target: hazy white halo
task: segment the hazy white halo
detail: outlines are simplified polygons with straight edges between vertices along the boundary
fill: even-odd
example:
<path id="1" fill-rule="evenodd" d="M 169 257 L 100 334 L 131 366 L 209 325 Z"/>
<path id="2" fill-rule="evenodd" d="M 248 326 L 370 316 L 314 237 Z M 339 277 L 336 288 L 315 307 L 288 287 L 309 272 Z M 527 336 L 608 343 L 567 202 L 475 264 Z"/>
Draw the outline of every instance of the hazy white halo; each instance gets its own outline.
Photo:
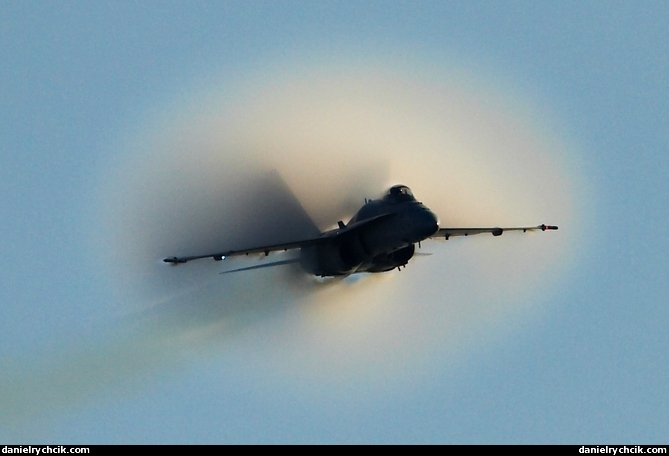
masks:
<path id="1" fill-rule="evenodd" d="M 119 295 L 144 307 L 160 302 L 173 310 L 183 303 L 200 316 L 178 327 L 191 338 L 211 340 L 216 325 L 228 328 L 263 319 L 278 308 L 288 317 L 274 336 L 258 335 L 256 356 L 290 375 L 312 374 L 330 378 L 385 377 L 440 351 L 459 351 L 462 334 L 481 333 L 490 323 L 544 301 L 539 293 L 549 290 L 574 259 L 582 217 L 584 186 L 569 145 L 528 107 L 492 84 L 484 85 L 461 77 L 467 72 L 429 71 L 389 65 L 291 64 L 266 71 L 247 81 L 209 90 L 168 114 L 145 138 L 132 144 L 133 155 L 119 175 L 110 205 L 109 249 L 117 255 L 113 272 L 119 282 Z M 400 182 L 411 186 L 418 198 L 440 215 L 442 226 L 486 226 L 551 223 L 562 226 L 557 233 L 479 237 L 423 245 L 433 256 L 412 260 L 405 272 L 325 284 L 294 276 L 291 271 L 262 270 L 220 278 L 221 264 L 205 261 L 171 269 L 158 261 L 164 256 L 214 251 L 231 242 L 247 242 L 248 222 L 263 219 L 258 213 L 240 223 L 240 214 L 253 209 L 247 204 L 259 195 L 249 196 L 270 170 L 276 170 L 322 230 L 351 215 L 367 197 L 375 197 L 389 185 Z"/>

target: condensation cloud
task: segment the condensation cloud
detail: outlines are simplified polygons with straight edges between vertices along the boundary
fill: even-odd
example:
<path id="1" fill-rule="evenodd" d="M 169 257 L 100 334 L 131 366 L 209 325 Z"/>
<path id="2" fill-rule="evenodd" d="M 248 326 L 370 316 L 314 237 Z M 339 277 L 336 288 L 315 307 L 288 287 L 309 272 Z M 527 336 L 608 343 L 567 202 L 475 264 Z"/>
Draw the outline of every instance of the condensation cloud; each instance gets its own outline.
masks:
<path id="1" fill-rule="evenodd" d="M 550 286 L 573 258 L 582 192 L 572 146 L 558 136 L 527 101 L 515 100 L 501 88 L 466 80 L 466 72 L 442 70 L 427 72 L 406 66 L 350 64 L 345 66 L 326 64 L 281 66 L 240 83 L 212 88 L 165 116 L 134 148 L 110 209 L 116 224 L 112 251 L 118 253 L 117 271 L 126 294 L 130 283 L 145 293 L 142 303 L 183 301 L 185 292 L 191 305 L 215 309 L 222 322 L 254 308 L 262 314 L 285 302 L 296 321 L 279 347 L 300 358 L 325 360 L 329 366 L 347 366 L 355 372 L 373 360 L 375 366 L 415 357 L 472 325 L 541 301 L 538 291 Z M 422 249 L 435 255 L 413 259 L 406 271 L 331 283 L 296 276 L 294 271 L 258 271 L 223 277 L 216 274 L 228 264 L 206 262 L 171 268 L 159 263 L 161 257 L 211 252 L 232 246 L 243 246 L 299 235 L 305 224 L 283 199 L 285 185 L 321 230 L 350 217 L 366 198 L 375 197 L 396 182 L 409 185 L 420 200 L 440 216 L 442 226 L 496 226 L 553 223 L 563 228 L 557 233 L 485 237 L 426 243 Z M 254 260 L 231 260 L 242 266 Z"/>
<path id="2" fill-rule="evenodd" d="M 146 326 L 134 345 L 123 342 L 119 347 L 145 345 L 152 350 L 108 350 L 107 369 L 115 363 L 152 369 L 196 347 L 211 350 L 243 331 L 250 344 L 243 363 L 263 365 L 290 378 L 314 379 L 313 385 L 391 384 L 401 388 L 408 375 L 428 375 L 444 367 L 444 354 L 463 355 L 463 340 L 482 339 L 507 317 L 542 305 L 576 259 L 587 191 L 580 174 L 574 148 L 529 100 L 522 100 L 482 77 L 447 66 L 423 70 L 419 64 L 299 63 L 295 61 L 240 78 L 196 91 L 190 99 L 171 105 L 160 119 L 150 119 L 143 131 L 124 142 L 120 167 L 102 177 L 100 214 L 105 228 L 93 239 L 109 259 L 106 271 L 122 313 Z M 305 212 L 321 230 L 348 218 L 364 203 L 398 182 L 410 186 L 416 196 L 440 217 L 441 226 L 508 226 L 547 223 L 560 225 L 559 232 L 484 236 L 423 243 L 421 252 L 433 255 L 413 258 L 404 271 L 332 280 L 313 279 L 288 266 L 223 275 L 219 271 L 254 264 L 264 258 L 229 259 L 221 263 L 204 260 L 173 267 L 161 262 L 162 257 L 205 253 L 300 237 L 308 229 Z M 291 252 L 270 255 L 267 260 L 282 259 Z"/>

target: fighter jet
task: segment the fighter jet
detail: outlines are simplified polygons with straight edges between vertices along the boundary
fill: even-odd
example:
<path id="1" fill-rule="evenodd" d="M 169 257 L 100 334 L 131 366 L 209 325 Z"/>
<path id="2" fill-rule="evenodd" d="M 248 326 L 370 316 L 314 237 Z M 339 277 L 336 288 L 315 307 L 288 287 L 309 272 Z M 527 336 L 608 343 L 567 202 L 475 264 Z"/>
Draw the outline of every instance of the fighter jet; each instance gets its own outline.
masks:
<path id="1" fill-rule="evenodd" d="M 299 250 L 299 255 L 294 258 L 231 270 L 222 273 L 235 272 L 294 263 L 298 263 L 306 273 L 321 277 L 346 276 L 358 273 L 378 273 L 404 268 L 415 254 L 416 244 L 429 239 L 447 239 L 457 236 L 466 236 L 488 233 L 498 237 L 508 231 L 537 231 L 558 230 L 557 226 L 544 224 L 524 227 L 456 228 L 440 227 L 438 217 L 422 203 L 417 201 L 409 187 L 402 185 L 395 185 L 390 188 L 381 199 L 368 200 L 348 222 L 338 221 L 338 227 L 300 240 L 269 245 L 262 245 L 192 256 L 164 258 L 164 262 L 175 265 L 209 257 L 219 261 L 231 257 L 255 254 L 269 255 L 269 252 Z"/>

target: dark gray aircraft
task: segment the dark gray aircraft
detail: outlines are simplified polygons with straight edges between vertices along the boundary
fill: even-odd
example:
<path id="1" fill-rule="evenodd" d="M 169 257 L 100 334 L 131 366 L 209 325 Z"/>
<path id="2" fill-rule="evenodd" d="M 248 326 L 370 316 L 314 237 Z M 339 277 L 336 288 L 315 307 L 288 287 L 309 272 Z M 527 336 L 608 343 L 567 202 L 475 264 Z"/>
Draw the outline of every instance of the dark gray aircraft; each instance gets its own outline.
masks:
<path id="1" fill-rule="evenodd" d="M 466 236 L 485 233 L 499 236 L 506 231 L 535 231 L 558 230 L 557 226 L 543 224 L 538 226 L 505 228 L 440 228 L 437 216 L 415 198 L 408 186 L 394 185 L 380 200 L 368 200 L 346 225 L 339 220 L 338 228 L 296 241 L 240 249 L 195 256 L 165 258 L 164 262 L 174 264 L 185 263 L 192 260 L 210 258 L 219 261 L 228 257 L 263 253 L 267 256 L 270 252 L 300 249 L 300 256 L 296 258 L 247 267 L 224 272 L 234 272 L 292 263 L 299 263 L 306 272 L 320 277 L 348 275 L 363 272 L 375 273 L 388 271 L 405 266 L 414 255 L 416 244 L 430 238 L 448 239 L 454 236 Z"/>

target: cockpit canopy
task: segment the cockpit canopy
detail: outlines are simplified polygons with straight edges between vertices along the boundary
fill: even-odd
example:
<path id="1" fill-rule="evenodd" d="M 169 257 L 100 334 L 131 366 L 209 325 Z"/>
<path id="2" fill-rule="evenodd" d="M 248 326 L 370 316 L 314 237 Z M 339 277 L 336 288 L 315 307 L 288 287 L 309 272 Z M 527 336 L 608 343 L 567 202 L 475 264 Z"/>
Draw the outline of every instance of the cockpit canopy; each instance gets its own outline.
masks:
<path id="1" fill-rule="evenodd" d="M 414 201 L 415 199 L 412 192 L 410 188 L 404 185 L 396 185 L 391 187 L 383 198 L 384 201 L 394 203 L 392 202 Z"/>

